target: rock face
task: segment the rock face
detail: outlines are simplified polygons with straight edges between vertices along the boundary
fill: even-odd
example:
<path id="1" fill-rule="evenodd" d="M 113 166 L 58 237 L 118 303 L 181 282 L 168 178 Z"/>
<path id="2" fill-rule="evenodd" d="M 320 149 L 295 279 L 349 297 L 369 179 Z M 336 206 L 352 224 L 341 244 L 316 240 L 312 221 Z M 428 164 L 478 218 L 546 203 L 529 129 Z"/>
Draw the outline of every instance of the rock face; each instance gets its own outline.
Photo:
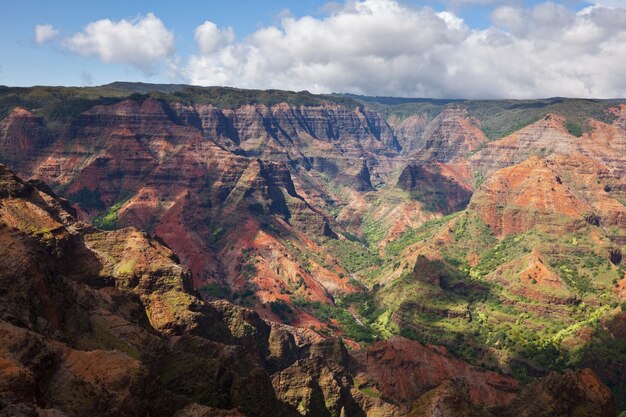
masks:
<path id="1" fill-rule="evenodd" d="M 401 120 L 392 120 L 391 125 L 399 143 L 402 147 L 402 153 L 406 155 L 411 154 L 418 150 L 424 146 L 423 135 L 424 130 L 430 121 L 428 115 L 424 113 L 418 113 L 420 114 L 411 115 Z"/>
<path id="2" fill-rule="evenodd" d="M 445 163 L 450 162 L 458 158 L 467 156 L 469 152 L 474 151 L 489 140 L 479 128 L 476 121 L 469 117 L 467 110 L 459 106 L 446 107 L 443 112 L 427 125 L 423 133 L 423 145 L 414 153 L 414 158 L 423 161 L 429 161 Z"/>
<path id="3" fill-rule="evenodd" d="M 366 372 L 375 382 L 382 395 L 387 398 L 406 403 L 410 403 L 431 389 L 450 379 L 460 378 L 466 381 L 471 386 L 469 395 L 472 403 L 487 406 L 507 403 L 517 396 L 519 391 L 519 386 L 516 380 L 479 368 L 474 368 L 434 347 L 428 347 L 414 341 L 400 337 L 393 337 L 388 340 L 374 343 L 365 352 L 361 352 L 359 357 Z"/>
<path id="4" fill-rule="evenodd" d="M 352 109 L 334 104 L 312 107 L 286 105 L 247 105 L 233 109 L 221 109 L 208 105 L 186 105 L 149 99 L 137 100 L 127 99 L 111 105 L 100 105 L 78 115 L 68 128 L 68 136 L 44 147 L 32 126 L 43 126 L 42 120 L 23 109 L 15 110 L 4 122 L 6 163 L 63 189 L 63 193 L 77 208 L 82 219 L 96 218 L 96 222 L 106 228 L 132 226 L 158 234 L 193 272 L 194 286 L 219 285 L 240 293 L 251 291 L 261 297 L 258 306 L 281 297 L 285 290 L 303 279 L 311 290 L 302 294 L 305 298 L 329 301 L 332 293 L 354 291 L 351 285 L 338 276 L 348 274 L 339 268 L 331 268 L 318 264 L 310 271 L 295 265 L 276 265 L 272 270 L 251 266 L 243 269 L 236 260 L 246 256 L 241 253 L 255 251 L 254 263 L 262 259 L 271 264 L 288 253 L 295 259 L 304 251 L 323 252 L 320 243 L 337 238 L 338 226 L 325 212 L 312 204 L 326 204 L 327 195 L 318 196 L 316 188 L 306 189 L 295 184 L 328 181 L 347 187 L 354 193 L 368 192 L 391 172 L 387 160 L 398 154 L 399 146 L 392 131 L 379 115 L 360 107 Z M 25 152 L 35 156 L 27 161 L 21 156 Z M 234 230 L 241 225 L 246 225 L 247 231 Z"/>
<path id="5" fill-rule="evenodd" d="M 465 399 L 470 409 L 483 410 L 482 405 L 505 404 L 517 395 L 517 381 L 473 367 L 419 343 L 397 338 L 374 344 L 369 350 L 350 354 L 339 339 L 314 341 L 288 326 L 267 323 L 254 312 L 223 301 L 205 303 L 196 296 L 189 271 L 177 263 L 172 252 L 153 238 L 130 227 L 106 233 L 76 219 L 70 207 L 39 182 L 25 183 L 0 164 L 0 401 L 0 412 L 9 415 L 129 415 L 197 416 L 214 415 L 279 416 L 404 415 L 409 410 L 447 401 L 432 398 L 441 395 Z M 597 409 L 595 393 L 604 394 L 604 388 L 590 373 L 585 375 L 587 385 L 593 381 L 594 391 L 586 393 L 587 408 Z M 469 392 L 464 385 L 445 381 L 457 377 L 470 378 L 477 384 Z M 567 392 L 577 398 L 579 385 L 572 377 Z M 436 390 L 445 394 L 422 393 L 441 384 Z M 430 415 L 437 415 L 442 406 L 435 405 Z M 408 362 L 410 371 L 397 373 Z"/>
<path id="6" fill-rule="evenodd" d="M 31 182 L 23 182 L 3 168 L 0 195 L 2 278 L 0 311 L 6 337 L 7 379 L 0 407 L 34 412 L 99 415 L 106 411 L 101 398 L 110 395 L 114 413 L 155 414 L 145 399 L 169 415 L 243 414 L 248 415 L 378 415 L 431 414 L 486 415 L 519 395 L 505 386 L 514 379 L 469 366 L 442 350 L 400 338 L 377 342 L 369 348 L 358 344 L 401 334 L 429 343 L 441 344 L 473 362 L 532 379 L 564 366 L 590 366 L 615 388 L 623 368 L 622 347 L 606 335 L 626 293 L 621 256 L 626 246 L 626 107 L 622 103 L 555 99 L 527 102 L 448 102 L 399 100 L 397 106 L 375 101 L 272 91 L 260 92 L 190 88 L 170 93 L 125 95 L 105 89 L 97 100 L 79 89 L 20 90 L 1 88 L 0 159 Z M 35 358 L 19 349 L 30 344 L 38 346 L 46 358 Z M 351 351 L 325 335 L 343 336 Z M 596 365 L 586 358 L 604 345 Z M 42 180 L 70 201 L 59 200 Z M 580 374 L 553 379 L 579 381 Z M 87 220 L 108 231 L 99 230 L 76 219 Z M 143 381 L 158 381 L 151 392 Z M 570 413 L 565 405 L 553 413 Z M 553 392 L 550 401 L 563 401 Z"/>
<path id="7" fill-rule="evenodd" d="M 462 210 L 468 203 L 472 194 L 471 190 L 456 181 L 456 179 L 447 172 L 444 167 L 436 165 L 429 166 L 416 164 L 410 164 L 403 169 L 397 183 L 397 187 L 409 193 L 413 199 L 417 200 L 427 209 L 432 212 L 437 212 L 446 214 Z"/>
<path id="8" fill-rule="evenodd" d="M 565 118 L 554 114 L 549 114 L 540 120 L 515 132 L 508 136 L 486 144 L 484 148 L 470 157 L 472 163 L 478 165 L 483 172 L 493 172 L 498 169 L 519 163 L 527 159 L 532 155 L 543 156 L 553 153 L 569 153 L 577 148 L 576 138 L 570 135 L 564 126 Z"/>
<path id="9" fill-rule="evenodd" d="M 573 229 L 584 225 L 583 215 L 594 210 L 585 202 L 578 198 L 563 182 L 557 173 L 548 167 L 547 163 L 534 155 L 522 163 L 496 172 L 476 193 L 473 197 L 470 207 L 476 211 L 485 223 L 499 236 L 524 232 L 538 225 L 548 228 L 553 232 L 560 230 Z"/>
<path id="10" fill-rule="evenodd" d="M 494 409 L 494 414 L 504 416 L 543 416 L 562 415 L 601 416 L 616 414 L 614 401 L 610 392 L 588 368 L 577 371 L 566 371 L 564 375 L 554 373 L 545 378 L 530 385 L 520 397 L 512 402 L 506 407 Z"/>
<path id="11" fill-rule="evenodd" d="M 556 415 L 573 416 L 612 416 L 616 415 L 614 403 L 609 390 L 601 384 L 595 375 L 588 368 L 576 372 L 568 371 L 563 375 L 554 373 L 543 379 L 526 387 L 520 397 L 503 406 L 496 406 L 481 410 L 469 401 L 469 388 L 467 382 L 460 380 L 447 381 L 424 395 L 417 401 L 409 416 L 430 416 L 445 417 L 462 416 L 466 417 L 515 416 L 552 416 Z"/>
<path id="12" fill-rule="evenodd" d="M 21 172 L 29 172 L 43 148 L 48 144 L 45 128 L 45 122 L 42 117 L 37 116 L 31 112 L 21 107 L 16 107 L 12 111 L 4 120 L 0 121 L 0 160 L 11 165 Z"/>
<path id="13" fill-rule="evenodd" d="M 414 417 L 423 416 L 432 416 L 445 417 L 449 416 L 472 417 L 489 416 L 489 413 L 473 405 L 470 400 L 468 381 L 457 379 L 447 381 L 423 395 L 416 403 L 408 416 Z"/>

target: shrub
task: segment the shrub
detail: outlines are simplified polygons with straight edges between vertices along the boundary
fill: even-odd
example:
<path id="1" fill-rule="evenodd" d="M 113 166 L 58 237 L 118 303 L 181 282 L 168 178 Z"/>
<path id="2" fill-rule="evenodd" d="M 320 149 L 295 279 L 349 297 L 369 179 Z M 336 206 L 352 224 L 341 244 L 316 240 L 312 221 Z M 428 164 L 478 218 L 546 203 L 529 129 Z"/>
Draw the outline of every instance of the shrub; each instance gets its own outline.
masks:
<path id="1" fill-rule="evenodd" d="M 210 283 L 199 288 L 200 292 L 205 295 L 214 298 L 219 298 L 221 299 L 230 297 L 230 290 L 228 287 L 215 283 Z"/>
<path id="2" fill-rule="evenodd" d="M 565 124 L 565 127 L 570 134 L 576 137 L 581 137 L 583 133 L 583 128 L 581 124 L 576 122 L 571 121 L 567 120 Z"/>
<path id="3" fill-rule="evenodd" d="M 293 311 L 287 303 L 282 300 L 276 300 L 269 303 L 271 311 L 283 321 L 284 323 L 289 324 L 293 319 Z"/>

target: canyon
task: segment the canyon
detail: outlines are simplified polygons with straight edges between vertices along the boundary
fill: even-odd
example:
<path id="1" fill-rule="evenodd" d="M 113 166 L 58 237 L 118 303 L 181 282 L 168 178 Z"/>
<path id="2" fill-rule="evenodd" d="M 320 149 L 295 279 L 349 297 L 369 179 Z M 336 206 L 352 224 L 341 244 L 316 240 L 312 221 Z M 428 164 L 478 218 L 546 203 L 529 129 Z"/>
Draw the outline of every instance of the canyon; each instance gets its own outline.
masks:
<path id="1" fill-rule="evenodd" d="M 434 101 L 183 86 L 160 92 L 159 85 L 115 84 L 91 88 L 0 88 L 0 208 L 2 328 L 0 415 L 241 415 L 376 416 L 614 415 L 626 409 L 626 335 L 622 330 L 626 308 L 626 274 L 621 254 L 626 251 L 626 101 L 557 99 L 518 101 Z"/>

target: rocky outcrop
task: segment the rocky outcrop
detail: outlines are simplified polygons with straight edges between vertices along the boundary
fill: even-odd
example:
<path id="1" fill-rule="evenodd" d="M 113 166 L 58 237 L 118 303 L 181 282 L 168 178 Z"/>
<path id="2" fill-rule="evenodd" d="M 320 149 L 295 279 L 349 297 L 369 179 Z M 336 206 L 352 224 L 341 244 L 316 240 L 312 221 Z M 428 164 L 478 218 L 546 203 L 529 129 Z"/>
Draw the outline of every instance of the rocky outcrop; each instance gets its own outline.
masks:
<path id="1" fill-rule="evenodd" d="M 494 405 L 507 403 L 517 396 L 519 389 L 518 383 L 511 378 L 483 369 L 471 366 L 447 354 L 443 351 L 434 347 L 427 347 L 415 341 L 396 336 L 384 341 L 375 342 L 364 351 L 355 355 L 365 373 L 372 379 L 383 396 L 401 403 L 409 404 L 423 394 L 447 380 L 455 378 L 463 378 L 470 384 L 470 395 L 472 403 L 483 405 Z"/>
<path id="2" fill-rule="evenodd" d="M 472 194 L 472 191 L 460 184 L 443 169 L 437 165 L 420 165 L 412 163 L 406 166 L 402 171 L 397 182 L 397 187 L 409 193 L 412 198 L 420 202 L 426 210 L 433 212 L 446 214 L 462 210 L 468 203 Z"/>
<path id="3" fill-rule="evenodd" d="M 478 126 L 477 121 L 469 117 L 467 110 L 463 107 L 456 105 L 452 105 L 447 107 L 435 118 L 426 126 L 421 140 L 424 144 L 410 157 L 423 162 L 437 162 L 444 163 L 451 162 L 458 158 L 466 157 L 470 151 L 474 151 L 487 142 L 488 140 Z"/>
<path id="4" fill-rule="evenodd" d="M 609 252 L 609 258 L 610 262 L 614 265 L 618 265 L 621 263 L 622 259 L 622 253 L 620 249 L 611 249 Z"/>
<path id="5" fill-rule="evenodd" d="M 468 381 L 461 379 L 452 379 L 444 382 L 435 388 L 424 394 L 414 405 L 408 416 L 411 417 L 435 416 L 440 417 L 486 417 L 490 415 L 487 411 L 478 407 L 471 402 Z"/>
<path id="6" fill-rule="evenodd" d="M 396 136 L 398 141 L 402 148 L 402 154 L 407 155 L 414 153 L 424 146 L 423 133 L 430 120 L 428 113 L 420 113 L 412 115 L 400 120 L 398 117 L 391 117 L 390 123 Z"/>
<path id="7" fill-rule="evenodd" d="M 584 226 L 584 214 L 593 210 L 587 203 L 576 196 L 560 178 L 557 172 L 553 170 L 539 157 L 533 156 L 522 163 L 499 171 L 489 178 L 473 196 L 469 207 L 477 212 L 480 218 L 487 224 L 498 237 L 527 231 L 537 226 L 555 234 L 558 230 L 571 230 Z"/>
<path id="8" fill-rule="evenodd" d="M 11 112 L 4 120 L 0 121 L 0 160 L 12 166 L 19 172 L 25 174 L 30 174 L 34 164 L 37 160 L 42 149 L 51 141 L 46 132 L 44 119 L 21 107 L 16 107 Z"/>
<path id="9" fill-rule="evenodd" d="M 0 412 L 15 415 L 142 415 L 187 416 L 220 415 L 228 416 L 369 415 L 401 416 L 410 410 L 454 409 L 463 400 L 467 409 L 480 410 L 483 405 L 504 404 L 517 395 L 517 382 L 507 377 L 476 368 L 446 354 L 441 348 L 429 347 L 399 337 L 376 343 L 364 351 L 349 352 L 339 339 L 315 340 L 287 326 L 268 323 L 252 311 L 224 301 L 205 303 L 195 295 L 188 270 L 177 263 L 172 251 L 146 234 L 131 228 L 103 232 L 77 220 L 66 203 L 38 182 L 24 183 L 0 164 L 0 384 Z M 585 373 L 594 390 L 587 392 L 586 407 L 593 410 L 598 405 L 594 392 L 603 393 L 605 388 Z M 580 384 L 574 379 L 564 385 L 566 392 L 578 400 Z M 459 377 L 473 381 L 469 391 L 461 385 L 444 381 Z"/>
<path id="10" fill-rule="evenodd" d="M 563 374 L 553 373 L 546 377 L 525 387 L 520 397 L 505 405 L 485 408 L 480 408 L 470 402 L 469 387 L 466 381 L 458 379 L 447 381 L 425 394 L 418 400 L 408 416 L 449 417 L 461 416 L 465 417 L 552 416 L 560 415 L 565 416 L 616 416 L 615 405 L 609 391 L 589 369 L 578 371 L 567 371 Z"/>
<path id="11" fill-rule="evenodd" d="M 520 396 L 505 407 L 497 408 L 493 410 L 494 415 L 510 417 L 569 415 L 577 415 L 593 417 L 608 416 L 616 416 L 614 400 L 609 389 L 601 382 L 593 372 L 588 369 L 583 369 L 576 371 L 567 370 L 564 374 L 553 373 L 548 376 L 529 385 Z"/>

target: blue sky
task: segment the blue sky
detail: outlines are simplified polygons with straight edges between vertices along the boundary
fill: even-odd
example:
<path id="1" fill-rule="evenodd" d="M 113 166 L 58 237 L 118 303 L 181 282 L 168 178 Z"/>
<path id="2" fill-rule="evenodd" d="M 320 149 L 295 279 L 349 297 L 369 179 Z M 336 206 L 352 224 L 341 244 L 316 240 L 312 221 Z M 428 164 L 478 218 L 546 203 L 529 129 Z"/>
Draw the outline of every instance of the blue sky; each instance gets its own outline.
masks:
<path id="1" fill-rule="evenodd" d="M 333 2 L 313 0 L 281 1 L 192 1 L 178 2 L 134 0 L 104 2 L 4 0 L 0 4 L 0 84 L 16 86 L 43 85 L 99 85 L 117 80 L 225 85 L 256 88 L 305 89 L 316 92 L 340 91 L 369 94 L 483 97 L 512 97 L 557 95 L 596 96 L 624 96 L 626 85 L 615 72 L 621 64 L 620 44 L 606 45 L 610 38 L 622 43 L 626 34 L 625 0 L 606 0 L 601 5 L 575 0 L 555 2 L 508 0 L 357 0 Z M 39 43 L 34 32 L 37 25 L 47 25 L 39 28 Z"/>

